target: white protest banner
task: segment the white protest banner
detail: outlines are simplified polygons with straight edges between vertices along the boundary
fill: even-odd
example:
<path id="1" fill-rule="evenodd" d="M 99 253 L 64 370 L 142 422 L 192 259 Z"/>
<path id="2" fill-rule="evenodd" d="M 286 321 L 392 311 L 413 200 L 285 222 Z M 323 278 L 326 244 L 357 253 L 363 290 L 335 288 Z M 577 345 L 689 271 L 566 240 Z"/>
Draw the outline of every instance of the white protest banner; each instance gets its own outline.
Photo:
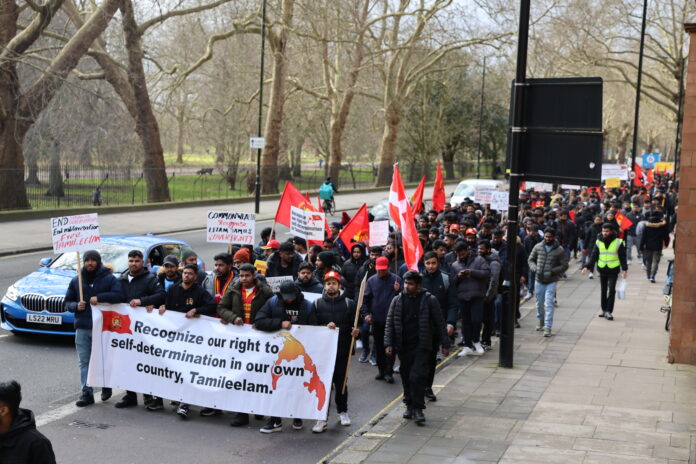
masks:
<path id="1" fill-rule="evenodd" d="M 97 387 L 108 387 L 141 392 L 198 406 L 272 416 L 326 420 L 339 333 L 326 327 L 294 325 L 290 331 L 264 332 L 253 329 L 250 325 L 238 326 L 220 324 L 219 320 L 205 316 L 189 319 L 182 313 L 168 311 L 161 315 L 156 312 L 148 313 L 142 308 L 133 309 L 125 304 L 113 305 L 96 305 L 92 307 L 93 329 L 88 384 Z"/>
<path id="2" fill-rule="evenodd" d="M 549 183 L 535 182 L 526 182 L 526 188 L 529 189 L 533 190 L 537 192 L 551 192 L 553 189 L 553 184 Z"/>
<path id="3" fill-rule="evenodd" d="M 490 206 L 491 209 L 499 212 L 503 212 L 508 210 L 509 206 L 509 192 L 499 191 L 493 193 Z"/>
<path id="4" fill-rule="evenodd" d="M 389 235 L 389 220 L 382 220 L 380 221 L 374 221 L 369 223 L 369 247 L 378 246 L 383 246 L 387 244 Z"/>
<path id="5" fill-rule="evenodd" d="M 255 227 L 256 215 L 252 213 L 220 211 L 209 211 L 207 215 L 207 231 L 206 238 L 207 242 L 233 244 L 254 244 L 255 236 Z"/>
<path id="6" fill-rule="evenodd" d="M 474 197 L 476 202 L 482 204 L 490 204 L 492 200 L 493 193 L 497 191 L 495 188 L 485 187 L 476 187 L 475 190 Z"/>
<path id="7" fill-rule="evenodd" d="M 97 213 L 83 215 L 67 216 L 51 218 L 51 233 L 54 253 L 74 252 L 85 251 L 99 248 L 100 242 L 100 233 Z"/>
<path id="8" fill-rule="evenodd" d="M 290 230 L 292 234 L 299 236 L 308 240 L 316 240 L 321 241 L 324 239 L 325 231 L 325 213 L 304 210 L 291 205 L 291 223 Z"/>
<path id="9" fill-rule="evenodd" d="M 602 164 L 602 172 L 601 176 L 603 181 L 610 178 L 618 178 L 624 181 L 628 181 L 629 177 L 629 172 L 627 164 Z"/>
<path id="10" fill-rule="evenodd" d="M 583 187 L 579 185 L 563 184 L 561 186 L 562 189 L 567 190 L 581 190 L 582 188 Z"/>
<path id="11" fill-rule="evenodd" d="M 272 291 L 275 293 L 279 292 L 281 284 L 286 281 L 293 282 L 294 280 L 292 276 L 281 276 L 277 277 L 266 277 L 267 284 L 271 287 Z"/>

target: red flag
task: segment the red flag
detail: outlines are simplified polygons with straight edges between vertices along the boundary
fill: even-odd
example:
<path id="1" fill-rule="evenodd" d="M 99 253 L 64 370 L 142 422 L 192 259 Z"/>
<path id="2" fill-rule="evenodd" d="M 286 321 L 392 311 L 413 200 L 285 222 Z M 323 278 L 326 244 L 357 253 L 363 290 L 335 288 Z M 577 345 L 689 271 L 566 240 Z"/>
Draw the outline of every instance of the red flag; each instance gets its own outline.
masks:
<path id="1" fill-rule="evenodd" d="M 423 209 L 423 199 L 426 176 L 423 176 L 416 190 L 411 198 L 410 202 L 412 206 L 413 215 L 415 216 L 421 213 Z"/>
<path id="2" fill-rule="evenodd" d="M 569 218 L 570 216 L 571 221 L 575 222 L 576 215 L 576 211 L 575 210 L 571 210 L 568 212 Z"/>
<path id="3" fill-rule="evenodd" d="M 648 169 L 647 172 L 647 182 L 651 183 L 655 182 L 654 181 L 653 169 Z"/>
<path id="4" fill-rule="evenodd" d="M 350 251 L 353 245 L 358 242 L 369 243 L 369 219 L 366 204 L 363 204 L 360 208 L 350 220 L 343 228 L 339 234 L 335 243 L 337 243 L 341 249 L 344 256 L 350 256 Z"/>
<path id="5" fill-rule="evenodd" d="M 418 271 L 418 263 L 423 253 L 422 246 L 417 233 L 414 221 L 413 213 L 406 196 L 397 163 L 394 167 L 393 177 L 389 195 L 389 209 L 390 215 L 395 224 L 401 229 L 402 237 L 402 243 L 406 265 L 408 269 Z"/>
<path id="6" fill-rule="evenodd" d="M 634 223 L 620 212 L 617 212 L 615 218 L 621 229 L 622 230 L 624 231 L 630 228 L 633 224 Z"/>
<path id="7" fill-rule="evenodd" d="M 633 168 L 635 175 L 634 182 L 634 186 L 638 186 L 639 187 L 644 186 L 642 168 L 636 163 L 635 162 Z"/>
<path id="8" fill-rule="evenodd" d="M 114 311 L 102 311 L 103 324 L 102 331 L 109 331 L 124 334 L 132 334 L 130 327 L 130 319 L 128 315 L 123 315 Z"/>
<path id="9" fill-rule="evenodd" d="M 438 213 L 443 210 L 446 196 L 443 177 L 442 172 L 441 165 L 440 161 L 438 161 L 435 180 L 433 189 L 432 200 L 432 208 L 436 210 Z"/>
<path id="10" fill-rule="evenodd" d="M 315 211 L 310 202 L 291 182 L 287 181 L 279 202 L 278 209 L 275 218 L 275 222 L 285 225 L 286 227 L 290 227 L 291 205 L 305 210 Z"/>
<path id="11" fill-rule="evenodd" d="M 322 205 L 322 201 L 320 197 L 318 197 L 318 207 L 316 210 L 317 212 L 324 213 L 323 207 Z M 331 236 L 331 235 L 328 222 L 325 215 L 325 230 L 326 236 Z M 322 246 L 322 242 L 315 241 L 311 241 L 309 242 L 316 243 Z"/>

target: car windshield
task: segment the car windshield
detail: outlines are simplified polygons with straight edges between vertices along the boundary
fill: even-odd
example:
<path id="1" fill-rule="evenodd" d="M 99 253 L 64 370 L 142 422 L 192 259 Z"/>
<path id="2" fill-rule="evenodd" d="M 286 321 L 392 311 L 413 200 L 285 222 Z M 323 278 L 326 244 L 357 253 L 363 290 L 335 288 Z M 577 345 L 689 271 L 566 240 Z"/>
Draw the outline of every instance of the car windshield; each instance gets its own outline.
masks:
<path id="1" fill-rule="evenodd" d="M 131 246 L 116 245 L 102 242 L 98 250 L 102 257 L 102 262 L 112 264 L 114 272 L 121 273 L 125 271 L 128 267 L 128 253 L 135 248 Z M 76 271 L 76 252 L 70 252 L 64 253 L 51 263 L 50 267 L 56 269 L 60 269 Z M 144 253 L 145 249 L 139 249 Z"/>
<path id="2" fill-rule="evenodd" d="M 469 184 L 462 184 L 457 187 L 457 188 L 454 194 L 455 195 L 461 197 L 470 197 L 474 196 L 475 192 L 475 188 L 473 185 Z"/>

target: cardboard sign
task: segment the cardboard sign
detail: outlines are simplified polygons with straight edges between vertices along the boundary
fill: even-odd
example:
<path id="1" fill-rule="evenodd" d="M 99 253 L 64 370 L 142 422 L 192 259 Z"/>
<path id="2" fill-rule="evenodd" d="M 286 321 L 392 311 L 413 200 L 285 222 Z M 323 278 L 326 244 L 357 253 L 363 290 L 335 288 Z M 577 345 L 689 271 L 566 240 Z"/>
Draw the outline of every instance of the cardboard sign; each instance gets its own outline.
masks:
<path id="1" fill-rule="evenodd" d="M 100 233 L 97 213 L 51 218 L 51 233 L 54 253 L 77 252 L 90 250 L 99 248 L 100 242 Z"/>
<path id="2" fill-rule="evenodd" d="M 253 245 L 255 238 L 255 226 L 256 218 L 255 214 L 251 213 L 220 211 L 209 211 L 207 217 L 207 231 L 206 236 L 207 242 L 215 243 L 238 244 L 248 244 Z"/>
<path id="3" fill-rule="evenodd" d="M 280 276 L 276 277 L 266 277 L 266 281 L 271 288 L 274 293 L 280 292 L 280 287 L 283 282 L 293 282 L 294 280 L 292 276 Z"/>
<path id="4" fill-rule="evenodd" d="M 490 208 L 499 212 L 507 211 L 509 206 L 509 192 L 497 191 L 493 193 L 491 201 Z"/>
<path id="5" fill-rule="evenodd" d="M 290 232 L 294 235 L 310 240 L 323 241 L 325 234 L 325 214 L 322 212 L 308 211 L 292 206 L 291 209 L 291 219 Z"/>
<path id="6" fill-rule="evenodd" d="M 605 184 L 606 188 L 619 188 L 621 185 L 621 179 L 617 178 L 609 178 L 605 180 Z"/>
<path id="7" fill-rule="evenodd" d="M 483 204 L 490 204 L 492 200 L 492 196 L 497 190 L 492 188 L 484 187 L 476 187 L 474 195 L 476 202 Z"/>
<path id="8" fill-rule="evenodd" d="M 383 246 L 387 244 L 389 235 L 389 220 L 383 220 L 381 221 L 374 221 L 369 224 L 369 247 L 378 246 Z"/>

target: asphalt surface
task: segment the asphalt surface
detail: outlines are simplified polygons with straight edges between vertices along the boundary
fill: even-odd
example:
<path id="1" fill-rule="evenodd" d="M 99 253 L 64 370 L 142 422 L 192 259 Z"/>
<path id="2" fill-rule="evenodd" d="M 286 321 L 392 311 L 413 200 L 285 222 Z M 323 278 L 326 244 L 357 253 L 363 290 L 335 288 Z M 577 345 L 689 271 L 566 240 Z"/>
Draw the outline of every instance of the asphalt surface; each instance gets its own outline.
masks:
<path id="1" fill-rule="evenodd" d="M 232 463 L 245 462 L 268 463 L 314 463 L 331 451 L 394 400 L 401 392 L 399 376 L 394 386 L 375 380 L 376 367 L 358 363 L 354 357 L 349 385 L 349 412 L 354 424 L 346 428 L 338 424 L 333 403 L 328 432 L 313 435 L 310 430 L 313 423 L 306 421 L 304 431 L 294 431 L 286 419 L 283 433 L 262 436 L 257 430 L 264 422 L 252 420 L 252 424 L 245 428 L 229 428 L 230 414 L 208 418 L 200 417 L 194 408 L 188 421 L 182 421 L 167 407 L 164 411 L 148 412 L 141 406 L 124 410 L 115 409 L 113 405 L 123 393 L 116 390 L 113 398 L 105 403 L 99 402 L 99 393 L 95 395 L 97 404 L 79 410 L 73 406 L 79 395 L 79 371 L 72 337 L 24 335 L 15 335 L 0 329 L 0 350 L 3 362 L 0 379 L 15 379 L 22 384 L 24 401 L 21 405 L 34 411 L 41 431 L 51 439 L 59 462 L 84 463 L 162 463 L 181 462 Z M 4 292 L 13 282 L 37 268 L 40 258 L 52 255 L 49 251 L 23 254 L 0 258 L 0 291 Z M 187 241 L 212 269 L 212 257 L 223 249 L 220 244 L 206 244 L 204 230 L 166 234 Z M 361 201 L 378 201 L 386 197 L 387 192 L 362 195 Z M 276 230 L 280 241 L 290 235 L 287 229 L 280 225 Z M 271 221 L 257 223 L 257 233 Z M 343 206 L 355 208 L 359 205 L 343 201 Z M 157 212 L 150 212 L 152 221 L 157 223 Z M 143 233 L 135 229 L 132 233 Z"/>

